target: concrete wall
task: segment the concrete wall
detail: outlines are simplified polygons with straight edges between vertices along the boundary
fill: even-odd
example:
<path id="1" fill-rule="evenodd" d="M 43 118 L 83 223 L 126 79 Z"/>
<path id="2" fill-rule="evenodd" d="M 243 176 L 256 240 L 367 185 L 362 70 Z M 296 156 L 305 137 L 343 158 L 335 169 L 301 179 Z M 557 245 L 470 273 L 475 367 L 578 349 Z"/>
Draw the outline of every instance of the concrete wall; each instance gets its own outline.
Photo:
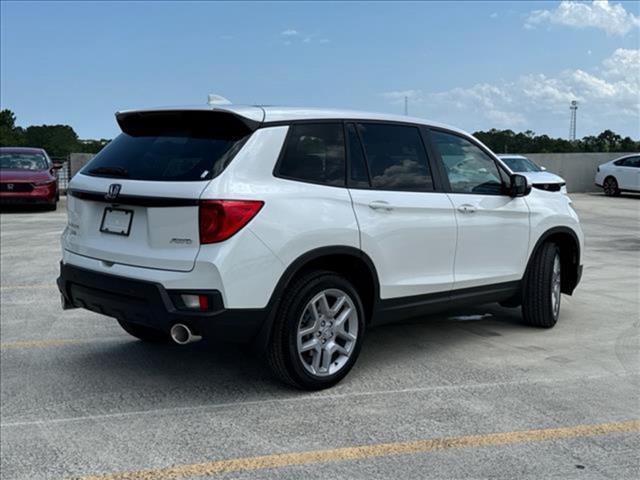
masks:
<path id="1" fill-rule="evenodd" d="M 548 171 L 558 174 L 566 180 L 567 184 L 567 188 L 569 192 L 586 192 L 600 190 L 593 184 L 597 166 L 611 160 L 629 154 L 627 153 L 558 153 L 544 154 L 538 153 L 527 154 L 523 154 L 524 155 L 539 165 L 546 167 Z"/>
<path id="2" fill-rule="evenodd" d="M 70 166 L 70 176 L 72 177 L 87 163 L 95 156 L 94 154 L 84 153 L 71 153 L 69 158 Z"/>

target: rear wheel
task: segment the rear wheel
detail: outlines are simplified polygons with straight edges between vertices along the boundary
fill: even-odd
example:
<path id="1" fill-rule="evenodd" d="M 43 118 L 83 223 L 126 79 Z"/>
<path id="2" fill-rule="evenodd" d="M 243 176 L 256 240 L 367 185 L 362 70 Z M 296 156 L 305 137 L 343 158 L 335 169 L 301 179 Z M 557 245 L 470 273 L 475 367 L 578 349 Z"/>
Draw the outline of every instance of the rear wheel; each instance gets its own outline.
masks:
<path id="1" fill-rule="evenodd" d="M 603 189 L 606 196 L 616 196 L 620 195 L 620 192 L 617 180 L 611 176 L 604 179 L 603 185 Z"/>
<path id="2" fill-rule="evenodd" d="M 525 322 L 531 325 L 547 328 L 554 327 L 559 317 L 561 297 L 561 264 L 560 251 L 554 243 L 545 243 L 536 253 L 527 272 L 525 280 L 522 303 L 522 311 Z"/>
<path id="3" fill-rule="evenodd" d="M 348 280 L 334 273 L 325 271 L 317 271 L 301 277 L 288 291 L 283 298 L 275 320 L 268 352 L 269 365 L 279 379 L 300 389 L 315 390 L 331 387 L 345 377 L 356 361 L 360 349 L 365 328 L 364 313 L 359 294 Z"/>
<path id="4" fill-rule="evenodd" d="M 169 335 L 159 330 L 125 321 L 121 319 L 117 319 L 118 322 L 123 329 L 129 334 L 143 341 L 151 343 L 169 343 L 170 339 Z"/>

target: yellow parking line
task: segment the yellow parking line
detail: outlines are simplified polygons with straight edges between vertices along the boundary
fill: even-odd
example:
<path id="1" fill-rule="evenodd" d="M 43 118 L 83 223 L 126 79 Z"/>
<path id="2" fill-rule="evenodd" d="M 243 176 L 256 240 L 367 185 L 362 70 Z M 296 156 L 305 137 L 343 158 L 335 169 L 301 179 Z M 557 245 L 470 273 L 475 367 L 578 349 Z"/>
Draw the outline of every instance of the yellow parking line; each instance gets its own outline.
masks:
<path id="1" fill-rule="evenodd" d="M 422 453 L 450 449 L 495 446 L 583 437 L 640 431 L 640 419 L 623 422 L 521 431 L 465 436 L 397 443 L 389 443 L 324 450 L 269 455 L 216 461 L 154 469 L 78 477 L 78 480 L 165 480 L 206 476 L 235 472 L 251 471 L 300 465 L 342 461 L 350 461 L 371 458 Z"/>
<path id="2" fill-rule="evenodd" d="M 50 339 L 48 340 L 43 340 L 21 341 L 12 342 L 0 343 L 0 350 L 10 349 L 31 348 L 53 347 L 59 346 L 83 343 L 87 343 L 87 340 L 75 339 Z"/>

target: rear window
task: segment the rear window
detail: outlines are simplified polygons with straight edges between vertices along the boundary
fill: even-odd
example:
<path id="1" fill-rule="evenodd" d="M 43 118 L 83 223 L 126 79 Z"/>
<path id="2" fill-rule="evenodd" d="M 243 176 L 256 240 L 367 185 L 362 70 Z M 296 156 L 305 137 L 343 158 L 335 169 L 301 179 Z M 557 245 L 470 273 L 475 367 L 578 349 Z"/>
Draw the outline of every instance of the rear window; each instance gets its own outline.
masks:
<path id="1" fill-rule="evenodd" d="M 106 146 L 97 156 L 82 169 L 83 174 L 103 177 L 155 181 L 199 181 L 211 179 L 220 174 L 229 163 L 251 134 L 251 130 L 231 115 L 208 112 L 161 112 L 150 114 L 134 114 L 130 117 L 118 119 L 124 132 Z"/>

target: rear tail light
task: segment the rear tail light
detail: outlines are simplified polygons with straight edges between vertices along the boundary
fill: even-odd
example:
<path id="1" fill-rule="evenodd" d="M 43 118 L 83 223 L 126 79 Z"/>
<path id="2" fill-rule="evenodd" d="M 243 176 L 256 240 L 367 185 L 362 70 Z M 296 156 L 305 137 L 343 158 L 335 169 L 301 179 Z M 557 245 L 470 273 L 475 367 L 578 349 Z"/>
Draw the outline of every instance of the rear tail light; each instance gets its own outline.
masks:
<path id="1" fill-rule="evenodd" d="M 200 243 L 205 244 L 217 243 L 228 239 L 244 227 L 260 210 L 265 203 L 261 201 L 245 200 L 201 200 L 199 206 L 199 221 Z"/>

